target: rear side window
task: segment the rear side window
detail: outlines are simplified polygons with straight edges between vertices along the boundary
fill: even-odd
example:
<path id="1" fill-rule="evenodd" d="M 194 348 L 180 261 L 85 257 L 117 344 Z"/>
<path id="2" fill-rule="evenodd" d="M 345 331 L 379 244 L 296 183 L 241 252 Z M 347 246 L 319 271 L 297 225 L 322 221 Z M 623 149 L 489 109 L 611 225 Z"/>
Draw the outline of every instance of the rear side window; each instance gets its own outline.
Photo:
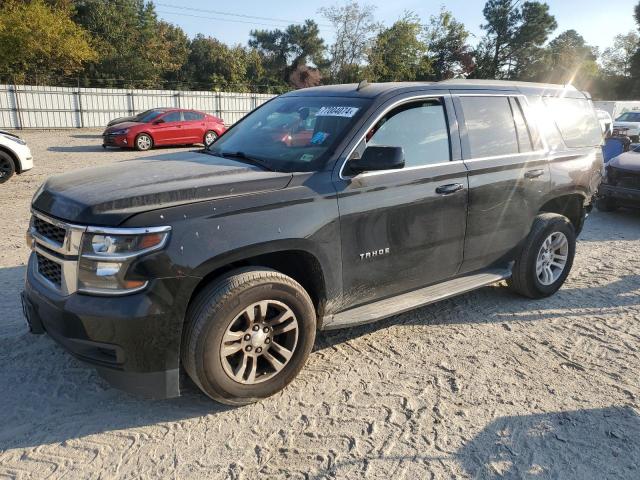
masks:
<path id="1" fill-rule="evenodd" d="M 450 161 L 450 148 L 447 122 L 444 107 L 439 101 L 431 100 L 407 104 L 393 110 L 377 123 L 375 127 L 369 132 L 367 145 L 392 146 L 402 146 L 405 154 L 405 167 L 421 166 Z"/>
<path id="2" fill-rule="evenodd" d="M 508 97 L 495 96 L 491 97 L 471 96 L 467 97 L 463 96 L 460 100 L 463 109 L 470 149 L 473 158 L 515 154 L 519 153 L 518 139 L 513 116 Z"/>
<path id="3" fill-rule="evenodd" d="M 204 114 L 196 112 L 188 111 L 183 113 L 185 121 L 200 121 L 204 119 Z"/>
<path id="4" fill-rule="evenodd" d="M 591 102 L 586 99 L 581 99 L 550 97 L 545 97 L 544 101 L 558 128 L 567 147 L 574 148 L 593 146 L 599 145 L 602 140 L 602 131 Z"/>

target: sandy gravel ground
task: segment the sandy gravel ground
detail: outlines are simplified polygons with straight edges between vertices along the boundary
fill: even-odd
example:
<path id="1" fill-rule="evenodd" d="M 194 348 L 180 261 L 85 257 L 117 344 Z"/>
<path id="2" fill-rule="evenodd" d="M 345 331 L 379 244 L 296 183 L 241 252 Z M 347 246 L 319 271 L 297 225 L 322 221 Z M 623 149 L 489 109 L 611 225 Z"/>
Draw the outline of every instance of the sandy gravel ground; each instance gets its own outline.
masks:
<path id="1" fill-rule="evenodd" d="M 640 212 L 593 213 L 580 240 L 574 268 L 565 287 L 550 300 L 532 301 L 513 296 L 504 286 L 490 287 L 373 325 L 319 336 L 316 348 L 300 377 L 281 394 L 253 406 L 231 409 L 214 404 L 195 389 L 172 401 L 145 401 L 112 389 L 89 367 L 70 357 L 48 337 L 27 334 L 18 300 L 28 251 L 23 242 L 31 196 L 46 176 L 81 167 L 125 160 L 139 155 L 132 152 L 102 151 L 96 131 L 30 132 L 24 134 L 35 152 L 36 170 L 0 187 L 1 214 L 0 256 L 0 478 L 309 478 L 372 478 L 387 479 L 478 478 L 640 479 Z"/>

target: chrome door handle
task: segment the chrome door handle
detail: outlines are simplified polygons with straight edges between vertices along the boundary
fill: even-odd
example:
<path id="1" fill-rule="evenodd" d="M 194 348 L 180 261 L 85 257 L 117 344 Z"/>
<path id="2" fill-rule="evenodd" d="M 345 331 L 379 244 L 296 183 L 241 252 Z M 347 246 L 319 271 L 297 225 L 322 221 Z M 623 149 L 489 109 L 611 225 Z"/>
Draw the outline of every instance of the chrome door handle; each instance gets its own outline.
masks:
<path id="1" fill-rule="evenodd" d="M 532 179 L 537 178 L 543 175 L 546 172 L 542 169 L 535 169 L 537 170 L 533 170 L 527 171 L 524 175 L 524 177 L 528 179 Z"/>
<path id="2" fill-rule="evenodd" d="M 452 194 L 463 189 L 464 189 L 464 185 L 459 183 L 454 183 L 456 184 L 450 184 L 444 185 L 437 187 L 435 191 L 436 191 L 437 194 L 447 195 Z"/>

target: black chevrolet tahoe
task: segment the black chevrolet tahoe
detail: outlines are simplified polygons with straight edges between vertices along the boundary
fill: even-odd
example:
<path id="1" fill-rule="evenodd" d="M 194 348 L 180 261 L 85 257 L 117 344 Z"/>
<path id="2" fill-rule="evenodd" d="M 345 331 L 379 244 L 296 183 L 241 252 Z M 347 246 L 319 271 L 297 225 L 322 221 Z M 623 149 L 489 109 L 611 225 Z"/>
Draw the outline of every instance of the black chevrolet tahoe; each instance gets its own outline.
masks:
<path id="1" fill-rule="evenodd" d="M 114 386 L 154 397 L 179 396 L 183 371 L 212 399 L 236 406 L 268 397 L 290 383 L 310 356 L 317 330 L 355 327 L 503 280 L 517 293 L 532 298 L 544 298 L 559 290 L 572 267 L 576 241 L 603 173 L 600 127 L 589 96 L 571 87 L 492 81 L 447 81 L 436 83 L 402 83 L 343 85 L 303 89 L 274 98 L 247 115 L 206 150 L 163 154 L 52 177 L 35 193 L 27 238 L 32 248 L 22 303 L 33 334 L 45 332 L 81 360 L 91 363 Z"/>

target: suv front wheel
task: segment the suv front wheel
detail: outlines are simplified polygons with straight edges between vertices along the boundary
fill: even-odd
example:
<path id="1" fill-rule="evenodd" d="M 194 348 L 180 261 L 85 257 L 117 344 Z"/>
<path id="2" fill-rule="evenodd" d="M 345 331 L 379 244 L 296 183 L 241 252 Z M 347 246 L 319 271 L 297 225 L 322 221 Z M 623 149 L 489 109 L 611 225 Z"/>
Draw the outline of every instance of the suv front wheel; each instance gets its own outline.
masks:
<path id="1" fill-rule="evenodd" d="M 264 268 L 246 268 L 233 271 L 213 283 L 198 294 L 188 311 L 182 349 L 182 358 L 185 369 L 193 381 L 211 398 L 225 404 L 240 405 L 251 403 L 275 394 L 291 382 L 302 368 L 314 344 L 316 328 L 316 316 L 314 306 L 309 296 L 302 286 L 291 278 L 275 270 Z"/>
<path id="2" fill-rule="evenodd" d="M 576 237 L 574 227 L 568 219 L 561 215 L 550 213 L 545 213 L 537 216 L 530 232 L 522 248 L 513 268 L 512 276 L 508 281 L 509 286 L 518 293 L 531 298 L 543 298 L 554 294 L 564 283 L 571 269 L 575 253 Z"/>

